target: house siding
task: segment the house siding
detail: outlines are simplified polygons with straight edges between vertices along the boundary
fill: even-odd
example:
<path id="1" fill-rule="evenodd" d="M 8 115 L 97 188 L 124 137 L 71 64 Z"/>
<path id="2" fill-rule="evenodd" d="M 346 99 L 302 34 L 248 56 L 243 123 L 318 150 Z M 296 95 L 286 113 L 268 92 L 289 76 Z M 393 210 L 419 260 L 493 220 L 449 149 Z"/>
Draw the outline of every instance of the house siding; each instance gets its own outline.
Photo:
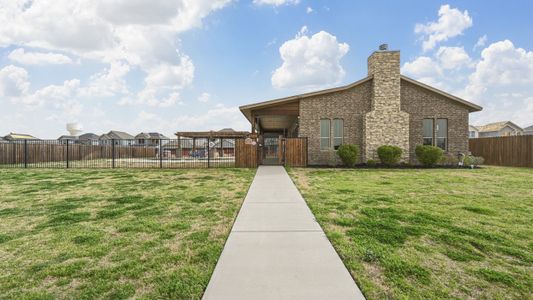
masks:
<path id="1" fill-rule="evenodd" d="M 372 84 L 370 80 L 350 89 L 329 94 L 318 95 L 300 100 L 299 137 L 307 137 L 308 145 L 308 165 L 339 165 L 340 161 L 334 149 L 320 150 L 320 119 L 333 119 L 338 118 L 343 119 L 343 142 L 347 144 L 356 144 L 360 146 L 362 154 L 364 148 L 363 123 L 364 115 L 371 110 L 371 92 Z M 330 127 L 331 131 L 330 135 L 333 136 L 333 126 Z"/>
<path id="2" fill-rule="evenodd" d="M 410 114 L 409 134 L 410 142 L 410 161 L 414 163 L 416 162 L 415 150 L 416 146 L 422 144 L 422 120 L 425 118 L 443 118 L 448 119 L 448 154 L 468 153 L 469 111 L 465 106 L 436 93 L 415 85 L 402 79 L 401 87 L 402 110 Z"/>

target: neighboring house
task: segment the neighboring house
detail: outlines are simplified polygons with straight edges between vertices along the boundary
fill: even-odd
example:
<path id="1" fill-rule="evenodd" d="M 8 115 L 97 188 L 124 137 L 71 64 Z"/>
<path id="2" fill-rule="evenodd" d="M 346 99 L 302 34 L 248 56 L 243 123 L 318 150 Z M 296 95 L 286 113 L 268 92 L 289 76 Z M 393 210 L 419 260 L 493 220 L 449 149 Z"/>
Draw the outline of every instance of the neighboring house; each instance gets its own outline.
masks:
<path id="1" fill-rule="evenodd" d="M 7 134 L 9 135 L 4 136 L 4 140 L 9 141 L 16 141 L 33 140 L 39 140 L 39 139 L 31 135 L 27 134 L 13 133 Z"/>
<path id="2" fill-rule="evenodd" d="M 112 145 L 114 140 L 114 144 L 124 146 L 133 145 L 135 141 L 133 136 L 125 132 L 117 131 L 113 131 L 113 130 L 108 133 L 101 135 L 99 139 L 101 145 Z"/>
<path id="3" fill-rule="evenodd" d="M 0 143 L 6 143 L 9 141 L 7 141 L 2 137 L 0 137 Z"/>
<path id="4" fill-rule="evenodd" d="M 99 143 L 99 136 L 93 133 L 87 133 L 80 135 L 78 138 L 79 143 L 85 145 L 98 145 Z"/>
<path id="5" fill-rule="evenodd" d="M 526 135 L 533 135 L 533 125 L 530 126 L 525 128 L 524 127 L 524 131 L 523 134 Z"/>
<path id="6" fill-rule="evenodd" d="M 142 132 L 135 136 L 136 144 L 136 145 L 145 146 L 159 146 L 160 139 L 161 140 L 163 145 L 167 143 L 169 139 L 169 138 L 162 134 L 154 132 L 146 133 Z"/>
<path id="7" fill-rule="evenodd" d="M 67 144 L 67 141 L 69 144 L 73 144 L 78 142 L 78 136 L 64 135 L 63 135 L 59 137 L 58 140 L 61 144 Z"/>
<path id="8" fill-rule="evenodd" d="M 524 130 L 519 126 L 510 121 L 504 121 L 500 122 L 496 122 L 480 126 L 477 126 L 479 133 L 479 137 L 490 137 L 509 136 L 513 136 L 522 135 Z"/>
<path id="9" fill-rule="evenodd" d="M 469 138 L 478 138 L 479 136 L 479 129 L 476 127 L 472 125 L 469 125 Z"/>
<path id="10" fill-rule="evenodd" d="M 335 150 L 342 144 L 358 144 L 361 150 L 360 162 L 377 158 L 377 147 L 384 145 L 395 145 L 404 150 L 402 160 L 416 162 L 415 147 L 422 144 L 437 146 L 454 155 L 468 152 L 468 139 L 469 113 L 479 111 L 482 107 L 407 77 L 400 74 L 400 52 L 385 49 L 373 53 L 368 59 L 368 77 L 345 86 L 247 105 L 239 108 L 252 125 L 252 135 L 258 134 L 259 140 L 264 146 L 277 142 L 279 136 L 307 138 L 308 165 L 323 165 L 340 163 Z"/>

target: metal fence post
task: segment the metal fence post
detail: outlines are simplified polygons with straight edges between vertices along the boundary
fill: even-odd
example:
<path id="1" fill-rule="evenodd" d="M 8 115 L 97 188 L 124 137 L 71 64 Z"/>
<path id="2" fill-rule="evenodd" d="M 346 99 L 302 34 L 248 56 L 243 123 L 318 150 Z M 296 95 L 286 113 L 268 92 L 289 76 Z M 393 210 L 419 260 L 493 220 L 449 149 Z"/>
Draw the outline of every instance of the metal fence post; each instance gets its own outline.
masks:
<path id="1" fill-rule="evenodd" d="M 66 167 L 68 170 L 69 166 L 69 141 L 67 138 L 66 143 Z"/>
<path id="2" fill-rule="evenodd" d="M 110 140 L 112 141 L 112 168 L 115 168 L 115 139 Z"/>
<path id="3" fill-rule="evenodd" d="M 163 140 L 159 139 L 159 154 L 160 166 L 161 170 L 163 168 L 162 149 L 162 141 Z"/>
<path id="4" fill-rule="evenodd" d="M 207 154 L 208 158 L 207 156 L 207 163 L 208 161 L 207 167 L 210 168 L 210 151 L 211 147 L 210 144 L 211 142 L 209 138 L 208 139 L 208 144 L 207 142 L 208 149 Z"/>
<path id="5" fill-rule="evenodd" d="M 24 142 L 24 168 L 27 168 L 27 139 L 25 139 Z"/>

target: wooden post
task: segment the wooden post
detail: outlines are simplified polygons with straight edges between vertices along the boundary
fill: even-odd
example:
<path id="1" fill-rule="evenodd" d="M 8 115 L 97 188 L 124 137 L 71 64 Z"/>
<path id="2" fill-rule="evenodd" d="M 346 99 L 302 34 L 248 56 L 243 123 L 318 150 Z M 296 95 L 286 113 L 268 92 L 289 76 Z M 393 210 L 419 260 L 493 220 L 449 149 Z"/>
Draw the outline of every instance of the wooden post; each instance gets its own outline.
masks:
<path id="1" fill-rule="evenodd" d="M 24 143 L 24 168 L 27 168 L 27 157 L 28 159 L 27 152 L 27 141 L 25 138 Z"/>

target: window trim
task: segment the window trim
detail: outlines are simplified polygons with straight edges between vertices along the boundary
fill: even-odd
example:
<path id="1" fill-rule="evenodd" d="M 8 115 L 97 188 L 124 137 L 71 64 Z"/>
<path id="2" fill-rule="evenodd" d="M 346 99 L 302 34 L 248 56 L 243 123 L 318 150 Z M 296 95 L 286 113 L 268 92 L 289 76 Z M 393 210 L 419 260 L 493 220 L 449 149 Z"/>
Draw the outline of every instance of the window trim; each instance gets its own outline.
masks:
<path id="1" fill-rule="evenodd" d="M 319 122 L 319 147 L 321 151 L 327 151 L 331 149 L 331 119 L 327 118 L 321 118 Z M 327 121 L 328 127 L 328 135 L 327 137 L 323 137 L 322 134 L 322 121 Z M 323 140 L 326 139 L 328 140 L 327 147 L 326 145 L 323 149 L 322 144 L 322 140 Z"/>
<path id="2" fill-rule="evenodd" d="M 332 132 L 333 130 L 332 139 L 333 141 L 332 146 L 334 150 L 337 150 L 344 142 L 344 120 L 341 118 L 334 118 L 333 121 Z M 338 138 L 335 134 L 335 123 L 336 121 L 340 121 L 341 127 L 340 126 L 341 133 L 339 137 Z M 335 144 L 336 139 L 339 139 L 340 137 L 340 143 L 337 147 Z M 335 148 L 336 147 L 338 148 Z"/>

